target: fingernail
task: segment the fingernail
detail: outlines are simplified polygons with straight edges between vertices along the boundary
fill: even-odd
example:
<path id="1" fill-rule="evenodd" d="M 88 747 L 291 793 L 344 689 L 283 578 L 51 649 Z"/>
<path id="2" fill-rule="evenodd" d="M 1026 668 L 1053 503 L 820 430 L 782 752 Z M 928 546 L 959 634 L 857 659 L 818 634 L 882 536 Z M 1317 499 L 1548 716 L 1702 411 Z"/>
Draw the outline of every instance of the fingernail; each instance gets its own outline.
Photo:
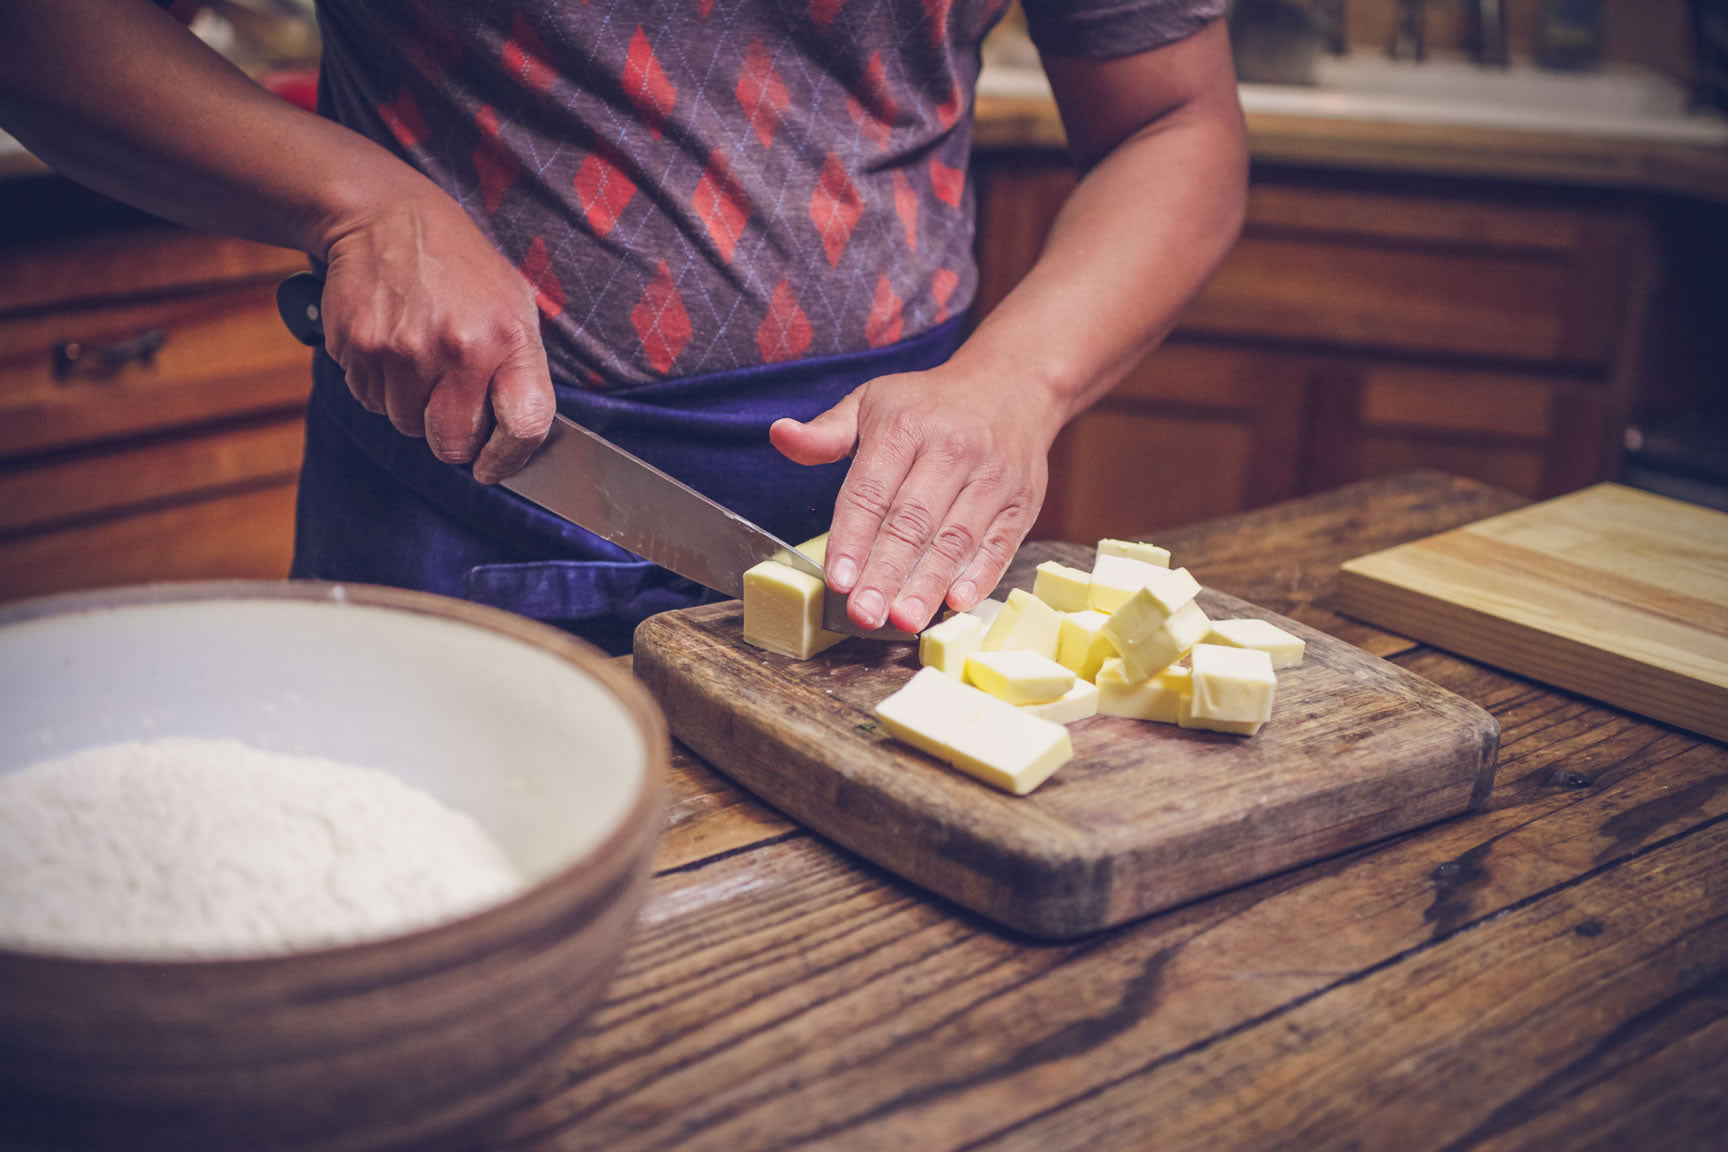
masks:
<path id="1" fill-rule="evenodd" d="M 855 565 L 849 558 L 841 557 L 834 561 L 829 574 L 835 590 L 844 593 L 850 591 L 857 577 L 857 570 Z"/>
<path id="2" fill-rule="evenodd" d="M 950 601 L 957 610 L 965 611 L 977 602 L 977 586 L 968 580 L 955 585 L 952 589 L 950 595 Z"/>
<path id="3" fill-rule="evenodd" d="M 876 589 L 866 589 L 858 594 L 852 601 L 863 617 L 865 626 L 872 628 L 880 628 L 886 615 L 884 598 Z"/>
<path id="4" fill-rule="evenodd" d="M 901 620 L 909 622 L 912 626 L 908 630 L 919 630 L 926 617 L 926 610 L 921 599 L 916 597 L 908 597 L 898 602 L 895 606 Z"/>

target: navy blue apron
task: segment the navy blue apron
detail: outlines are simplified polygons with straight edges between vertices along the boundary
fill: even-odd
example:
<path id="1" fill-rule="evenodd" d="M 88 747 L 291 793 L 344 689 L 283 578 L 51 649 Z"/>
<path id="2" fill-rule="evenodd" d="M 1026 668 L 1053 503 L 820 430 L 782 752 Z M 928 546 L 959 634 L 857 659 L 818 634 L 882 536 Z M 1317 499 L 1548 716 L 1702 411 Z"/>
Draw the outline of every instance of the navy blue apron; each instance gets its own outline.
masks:
<path id="1" fill-rule="evenodd" d="M 366 412 L 348 391 L 340 368 L 321 350 L 317 351 L 297 507 L 293 577 L 410 587 L 496 606 L 564 628 L 615 654 L 628 651 L 634 626 L 650 614 L 720 599 L 718 595 L 621 549 L 497 486 L 476 484 L 467 468 L 437 461 L 423 440 L 398 434 L 386 417 Z M 778 418 L 812 419 L 872 377 L 933 367 L 947 359 L 959 341 L 959 318 L 904 342 L 867 352 L 648 383 L 603 393 L 556 385 L 559 411 L 794 544 L 827 529 L 849 461 L 807 468 L 785 459 L 768 441 L 768 427 Z"/>

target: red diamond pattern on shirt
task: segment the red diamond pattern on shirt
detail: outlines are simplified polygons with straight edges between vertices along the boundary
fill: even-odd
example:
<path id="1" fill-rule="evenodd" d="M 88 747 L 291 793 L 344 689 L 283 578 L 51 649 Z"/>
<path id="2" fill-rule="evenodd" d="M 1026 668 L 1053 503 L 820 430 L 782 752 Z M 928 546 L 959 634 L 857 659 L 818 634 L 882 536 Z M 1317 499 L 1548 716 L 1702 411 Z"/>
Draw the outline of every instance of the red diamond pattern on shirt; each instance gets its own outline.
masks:
<path id="1" fill-rule="evenodd" d="M 519 10 L 514 16 L 510 35 L 502 49 L 502 62 L 505 72 L 533 92 L 543 94 L 551 88 L 556 78 L 555 72 L 546 62 L 546 51 L 538 34 Z"/>
<path id="2" fill-rule="evenodd" d="M 810 202 L 810 216 L 821 236 L 825 251 L 831 266 L 837 266 L 862 212 L 861 197 L 847 174 L 845 166 L 835 154 L 828 153 Z"/>
<path id="3" fill-rule="evenodd" d="M 802 356 L 811 343 L 813 330 L 808 318 L 798 303 L 787 280 L 781 278 L 773 292 L 767 313 L 757 332 L 757 345 L 764 363 L 778 363 L 796 359 Z"/>
<path id="4" fill-rule="evenodd" d="M 946 41 L 949 16 L 953 6 L 953 0 L 923 0 L 923 5 L 929 25 L 932 44 L 939 47 Z"/>
<path id="5" fill-rule="evenodd" d="M 486 210 L 489 214 L 496 214 L 504 197 L 519 171 L 518 161 L 503 146 L 499 137 L 499 123 L 496 109 L 483 104 L 476 115 L 476 124 L 480 134 L 480 139 L 472 158 Z"/>
<path id="6" fill-rule="evenodd" d="M 412 149 L 420 145 L 426 138 L 426 123 L 410 89 L 405 84 L 394 101 L 378 106 L 378 114 L 404 149 Z"/>
<path id="7" fill-rule="evenodd" d="M 642 27 L 638 26 L 630 42 L 622 78 L 625 94 L 649 128 L 652 137 L 657 138 L 676 101 L 676 89 L 667 77 L 653 51 Z"/>
<path id="8" fill-rule="evenodd" d="M 715 0 L 697 0 L 697 10 L 699 15 L 705 19 L 711 14 Z"/>
<path id="9" fill-rule="evenodd" d="M 960 206 L 964 185 L 965 169 L 949 167 L 937 157 L 932 157 L 930 164 L 930 176 L 932 188 L 938 199 L 954 208 Z"/>
<path id="10" fill-rule="evenodd" d="M 946 268 L 938 268 L 932 276 L 932 293 L 937 303 L 936 323 L 945 322 L 949 317 L 949 303 L 959 283 L 959 276 L 953 271 Z"/>
<path id="11" fill-rule="evenodd" d="M 895 209 L 904 226 L 908 248 L 915 252 L 917 248 L 918 197 L 909 179 L 901 169 L 895 169 L 891 176 Z"/>
<path id="12" fill-rule="evenodd" d="M 846 108 L 853 122 L 859 126 L 863 134 L 879 148 L 886 148 L 891 138 L 893 121 L 898 114 L 898 108 L 888 85 L 880 53 L 874 53 L 871 58 L 857 92 L 847 95 Z"/>
<path id="13" fill-rule="evenodd" d="M 658 265 L 656 273 L 632 310 L 631 319 L 649 364 L 658 373 L 668 373 L 691 337 L 693 327 L 666 262 L 662 260 Z"/>
<path id="14" fill-rule="evenodd" d="M 572 182 L 587 222 L 597 236 L 604 237 L 612 230 L 636 191 L 636 184 L 625 175 L 612 150 L 604 146 L 598 146 L 584 158 Z"/>
<path id="15" fill-rule="evenodd" d="M 811 0 L 810 7 L 811 19 L 819 30 L 825 30 L 839 14 L 844 6 L 845 0 Z"/>
<path id="16" fill-rule="evenodd" d="M 903 322 L 903 302 L 893 291 L 887 276 L 882 274 L 878 279 L 872 304 L 866 323 L 866 341 L 872 347 L 880 347 L 900 340 Z"/>
<path id="17" fill-rule="evenodd" d="M 745 192 L 733 176 L 723 151 L 715 149 L 693 195 L 693 205 L 723 258 L 730 264 L 738 240 L 749 218 L 749 205 Z"/>
<path id="18" fill-rule="evenodd" d="M 746 49 L 744 65 L 734 94 L 763 147 L 770 148 L 782 114 L 790 102 L 789 90 L 774 66 L 771 57 L 758 38 Z"/>
<path id="19" fill-rule="evenodd" d="M 520 267 L 521 273 L 535 289 L 537 307 L 547 319 L 556 318 L 563 310 L 566 300 L 562 284 L 552 269 L 549 253 L 543 237 L 536 235 Z"/>
<path id="20" fill-rule="evenodd" d="M 957 85 L 950 89 L 949 95 L 937 106 L 936 111 L 938 121 L 943 128 L 952 128 L 960 116 L 961 108 L 961 91 Z"/>

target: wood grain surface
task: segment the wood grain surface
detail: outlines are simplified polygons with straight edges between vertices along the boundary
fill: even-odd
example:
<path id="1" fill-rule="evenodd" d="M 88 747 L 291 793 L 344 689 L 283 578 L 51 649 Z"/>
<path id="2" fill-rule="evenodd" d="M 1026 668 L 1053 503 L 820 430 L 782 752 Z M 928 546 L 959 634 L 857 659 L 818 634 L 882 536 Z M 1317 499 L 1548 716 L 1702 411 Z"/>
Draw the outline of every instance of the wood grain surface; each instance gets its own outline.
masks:
<path id="1" fill-rule="evenodd" d="M 795 819 L 896 873 L 1009 927 L 1047 938 L 1073 938 L 1464 811 L 1484 799 L 1492 782 L 1499 727 L 1483 710 L 1373 655 L 1233 597 L 1208 589 L 1199 601 L 1212 618 L 1268 618 L 1305 638 L 1303 665 L 1280 672 L 1272 719 L 1250 739 L 1102 715 L 1070 726 L 1075 757 L 1029 797 L 1005 795 L 888 736 L 874 721 L 873 708 L 918 670 L 916 646 L 850 641 L 802 662 L 744 645 L 737 602 L 658 614 L 635 635 L 635 671 L 663 705 L 676 736 L 705 760 Z M 1049 559 L 1090 569 L 1090 547 L 1035 542 L 1022 547 L 1003 584 L 1030 589 L 1036 564 Z"/>
<path id="2" fill-rule="evenodd" d="M 606 1000 L 564 1059 L 560 1077 L 484 1145 L 488 1152 L 821 1149 L 1400 1149 L 1719 1149 L 1728 1109 L 1728 892 L 1722 838 L 1728 823 L 1728 748 L 1419 645 L 1336 613 L 1332 593 L 1340 561 L 1511 509 L 1523 501 L 1482 485 L 1425 472 L 1372 482 L 1163 535 L 1204 582 L 1375 651 L 1488 709 L 1502 724 L 1500 770 L 1487 804 L 1474 812 L 1066 945 L 1042 944 L 1001 930 L 798 828 L 686 752 L 674 755 L 670 814 L 644 919 Z"/>
<path id="3" fill-rule="evenodd" d="M 1728 739 L 1728 514 L 1614 484 L 1604 484 L 1356 559 L 1342 565 L 1338 598 L 1342 610 L 1444 648 L 1719 739 Z"/>

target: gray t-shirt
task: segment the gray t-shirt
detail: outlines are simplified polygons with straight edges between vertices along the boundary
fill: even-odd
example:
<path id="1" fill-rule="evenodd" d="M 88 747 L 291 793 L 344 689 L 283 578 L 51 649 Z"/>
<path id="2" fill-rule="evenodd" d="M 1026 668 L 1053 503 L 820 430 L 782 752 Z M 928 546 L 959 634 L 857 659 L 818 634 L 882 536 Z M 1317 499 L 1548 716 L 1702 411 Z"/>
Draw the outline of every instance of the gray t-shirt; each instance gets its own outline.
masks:
<path id="1" fill-rule="evenodd" d="M 912 336 L 964 311 L 974 295 L 973 203 L 967 170 L 980 41 L 1005 8 L 1005 0 L 771 0 L 320 0 L 325 49 L 320 105 L 327 115 L 395 151 L 451 194 L 537 289 L 550 363 L 559 381 L 599 388 L 854 352 Z M 1188 36 L 1222 14 L 1224 0 L 1025 0 L 1029 30 L 1044 53 L 1119 57 Z"/>

